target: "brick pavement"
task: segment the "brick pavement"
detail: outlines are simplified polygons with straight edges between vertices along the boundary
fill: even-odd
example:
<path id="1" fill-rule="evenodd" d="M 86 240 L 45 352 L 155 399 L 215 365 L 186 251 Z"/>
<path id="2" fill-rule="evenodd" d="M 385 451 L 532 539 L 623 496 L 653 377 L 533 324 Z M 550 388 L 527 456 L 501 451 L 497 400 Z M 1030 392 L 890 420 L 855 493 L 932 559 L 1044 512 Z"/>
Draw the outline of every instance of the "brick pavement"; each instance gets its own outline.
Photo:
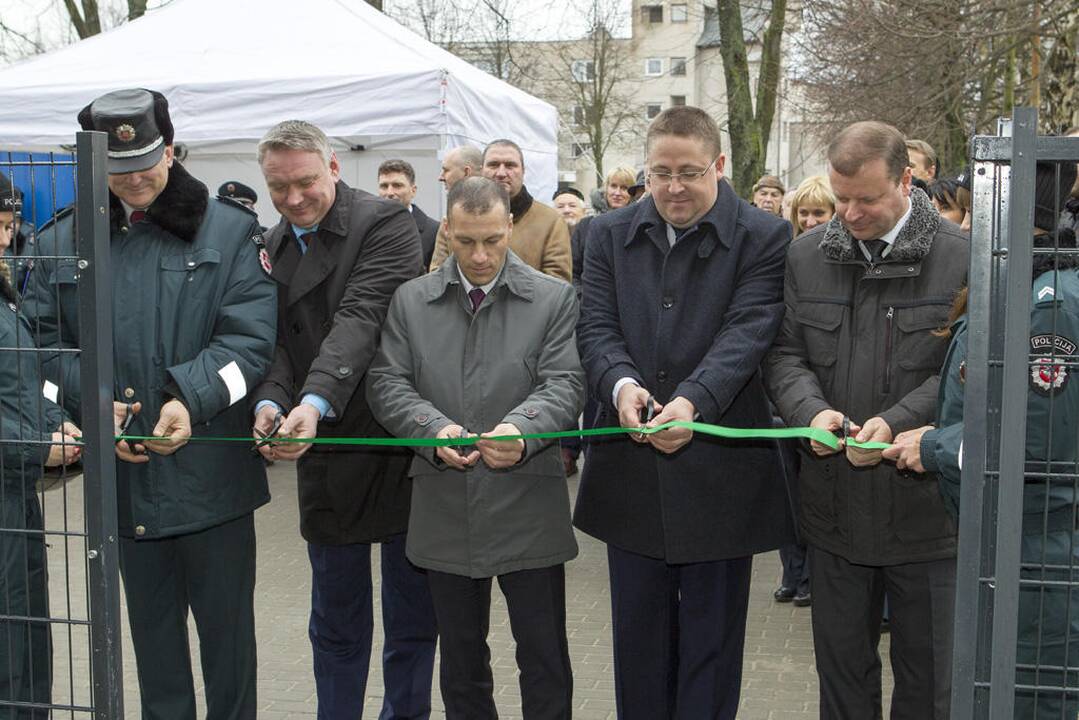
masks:
<path id="1" fill-rule="evenodd" d="M 291 465 L 278 463 L 269 472 L 273 501 L 256 513 L 258 556 L 256 608 L 259 649 L 259 720 L 305 719 L 315 716 L 315 692 L 306 629 L 309 604 L 309 569 L 305 548 L 299 537 L 294 471 Z M 752 580 L 740 720 L 808 720 L 817 716 L 817 678 L 814 670 L 809 610 L 773 603 L 771 595 L 781 573 L 777 553 L 756 557 Z M 615 717 L 609 599 L 604 545 L 579 533 L 580 557 L 567 566 L 567 628 L 575 681 L 574 713 L 577 720 L 604 720 Z M 53 615 L 86 618 L 83 548 L 80 541 L 50 538 L 50 584 Z M 54 702 L 86 701 L 88 672 L 86 628 L 54 627 Z M 512 639 L 502 596 L 496 590 L 493 594 L 490 643 L 500 717 L 510 720 L 521 717 Z M 65 503 L 68 529 L 82 528 L 81 477 L 46 492 L 46 523 L 51 530 L 63 527 Z M 124 644 L 125 716 L 138 719 L 138 690 L 133 653 L 127 639 L 125 615 Z M 381 672 L 378 661 L 372 663 L 364 720 L 376 720 L 381 702 Z M 200 716 L 204 711 L 194 623 L 190 624 Z M 444 718 L 437 690 L 437 668 L 433 718 Z M 890 695 L 890 672 L 885 661 L 885 703 Z M 380 634 L 377 629 L 373 658 L 381 654 Z M 378 628 L 378 592 L 375 588 L 376 624 Z M 569 484 L 571 495 L 576 491 L 576 477 Z M 372 554 L 377 579 L 378 552 Z M 887 656 L 887 637 L 880 650 Z"/>

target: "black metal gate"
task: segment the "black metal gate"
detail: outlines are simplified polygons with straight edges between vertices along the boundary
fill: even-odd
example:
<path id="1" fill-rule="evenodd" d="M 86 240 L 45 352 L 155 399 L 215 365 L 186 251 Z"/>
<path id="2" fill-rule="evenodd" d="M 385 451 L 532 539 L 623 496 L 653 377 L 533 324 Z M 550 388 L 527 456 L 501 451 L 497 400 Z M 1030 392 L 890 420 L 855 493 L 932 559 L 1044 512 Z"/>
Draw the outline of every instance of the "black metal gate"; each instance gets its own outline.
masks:
<path id="1" fill-rule="evenodd" d="M 30 273 L 44 271 L 45 264 L 70 267 L 77 294 L 80 326 L 77 348 L 46 347 L 39 326 L 25 320 L 32 345 L 16 332 L 15 341 L 0 348 L 0 362 L 19 389 L 33 383 L 32 391 L 5 397 L 0 422 L 0 443 L 7 445 L 0 468 L 0 633 L 0 719 L 58 717 L 116 719 L 123 717 L 120 601 L 112 407 L 113 381 L 109 241 L 105 134 L 80 131 L 73 156 L 48 153 L 21 153 L 10 147 L 0 154 L 0 173 L 13 180 L 23 195 L 20 231 L 7 258 L 16 295 L 8 310 L 22 314 L 22 294 Z M 63 382 L 22 371 L 29 353 L 40 370 L 46 355 L 79 363 L 81 394 L 79 424 L 83 446 L 81 465 L 43 473 L 26 471 L 27 463 L 11 459 L 16 452 L 28 452 L 34 444 L 43 454 L 48 440 L 27 440 L 17 427 L 27 404 L 38 403 L 31 411 L 41 417 L 47 399 L 64 398 Z M 42 256 L 34 244 L 35 225 L 55 223 L 60 216 L 74 220 L 77 256 Z M 73 205 L 61 207 L 74 195 Z"/>
<path id="2" fill-rule="evenodd" d="M 1049 437 L 1047 457 L 1033 462 L 1027 447 L 1027 422 L 1032 370 L 1049 367 L 1049 383 L 1079 369 L 1076 349 L 1054 341 L 1043 351 L 1031 351 L 1032 269 L 1035 256 L 1077 254 L 1059 245 L 1034 252 L 1033 229 L 1036 163 L 1054 163 L 1058 183 L 1063 162 L 1079 163 L 1079 138 L 1037 136 L 1037 114 L 1032 108 L 1017 109 L 1011 121 L 1002 121 L 999 136 L 976 136 L 972 142 L 972 248 L 969 287 L 969 339 L 966 372 L 952 713 L 957 720 L 1010 720 L 1013 716 L 1075 718 L 1079 694 L 1079 651 L 1079 633 L 1073 634 L 1072 594 L 1079 593 L 1079 549 L 1069 540 L 1065 562 L 1045 551 L 1051 533 L 1063 529 L 1075 539 L 1075 498 L 1079 498 L 1079 462 L 1065 448 L 1076 446 L 1078 429 L 1072 428 L 1068 437 Z M 1074 498 L 1064 515 L 1057 509 L 1024 507 L 1025 492 L 1033 486 Z M 1033 658 L 1017 656 L 1017 641 L 1031 629 L 1020 630 L 1021 602 L 1038 616 Z M 1057 640 L 1041 642 L 1042 634 L 1055 627 L 1063 634 L 1063 660 Z M 1038 710 L 1017 711 L 1016 699 Z M 1065 411 L 1049 402 L 1049 416 Z M 1028 641 L 1024 655 L 1032 654 Z"/>

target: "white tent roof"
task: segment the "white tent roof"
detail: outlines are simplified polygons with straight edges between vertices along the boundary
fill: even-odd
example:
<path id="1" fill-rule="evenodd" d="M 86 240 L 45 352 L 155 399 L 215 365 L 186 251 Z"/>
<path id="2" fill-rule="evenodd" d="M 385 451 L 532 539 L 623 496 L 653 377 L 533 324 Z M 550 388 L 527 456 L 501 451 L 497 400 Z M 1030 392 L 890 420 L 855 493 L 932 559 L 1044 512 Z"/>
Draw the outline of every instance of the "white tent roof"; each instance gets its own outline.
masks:
<path id="1" fill-rule="evenodd" d="M 257 139 L 274 123 L 295 117 L 308 120 L 336 138 L 415 135 L 439 135 L 443 149 L 466 143 L 481 145 L 499 136 L 516 140 L 525 151 L 528 185 L 537 197 L 549 196 L 557 181 L 557 113 L 554 107 L 489 75 L 413 33 L 361 0 L 181 0 L 116 29 L 0 71 L 0 144 L 7 147 L 72 144 L 78 111 L 96 96 L 122 87 L 149 87 L 167 95 L 178 141 L 193 145 Z"/>

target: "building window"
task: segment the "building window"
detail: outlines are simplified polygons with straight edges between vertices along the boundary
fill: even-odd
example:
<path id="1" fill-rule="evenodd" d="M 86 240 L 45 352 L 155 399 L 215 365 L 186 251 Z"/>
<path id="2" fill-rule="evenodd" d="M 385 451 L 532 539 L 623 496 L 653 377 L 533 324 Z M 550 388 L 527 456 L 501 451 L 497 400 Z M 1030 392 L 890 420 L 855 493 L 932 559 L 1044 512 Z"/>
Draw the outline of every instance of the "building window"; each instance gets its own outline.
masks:
<path id="1" fill-rule="evenodd" d="M 591 147 L 590 143 L 574 142 L 572 145 L 571 154 L 572 158 L 576 159 L 586 155 L 590 154 L 591 150 L 590 149 Z"/>
<path id="2" fill-rule="evenodd" d="M 587 121 L 587 115 L 584 106 L 578 104 L 573 106 L 573 119 L 574 125 L 579 126 L 585 125 Z"/>
<path id="3" fill-rule="evenodd" d="M 574 60 L 571 66 L 571 73 L 575 82 L 590 82 L 594 80 L 595 76 L 595 71 L 594 62 L 587 60 Z"/>
<path id="4" fill-rule="evenodd" d="M 671 95 L 670 98 L 670 103 L 672 107 L 682 106 L 686 105 L 686 95 Z"/>
<path id="5" fill-rule="evenodd" d="M 663 73 L 663 62 L 662 58 L 649 58 L 645 60 L 645 68 L 644 75 L 651 77 L 661 76 Z"/>
<path id="6" fill-rule="evenodd" d="M 686 57 L 672 57 L 670 60 L 670 74 L 673 76 L 686 76 Z"/>
<path id="7" fill-rule="evenodd" d="M 641 19 L 642 23 L 651 24 L 658 24 L 663 22 L 663 5 L 641 5 Z"/>
<path id="8" fill-rule="evenodd" d="M 662 107 L 661 103 L 647 103 L 645 106 L 645 115 L 646 119 L 651 120 L 660 114 L 662 110 Z"/>
<path id="9" fill-rule="evenodd" d="M 673 23 L 684 23 L 688 21 L 688 6 L 685 4 L 672 4 L 670 10 L 670 21 Z"/>

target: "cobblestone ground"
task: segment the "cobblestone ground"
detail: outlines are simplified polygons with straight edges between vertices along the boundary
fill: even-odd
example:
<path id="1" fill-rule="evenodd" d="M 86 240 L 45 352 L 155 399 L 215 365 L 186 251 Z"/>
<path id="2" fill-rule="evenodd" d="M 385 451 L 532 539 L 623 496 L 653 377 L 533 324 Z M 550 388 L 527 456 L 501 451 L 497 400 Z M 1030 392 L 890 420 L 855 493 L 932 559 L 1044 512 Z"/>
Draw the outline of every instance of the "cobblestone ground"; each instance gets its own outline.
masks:
<path id="1" fill-rule="evenodd" d="M 280 462 L 269 470 L 273 501 L 256 513 L 258 544 L 257 616 L 260 720 L 304 719 L 316 716 L 316 704 L 307 631 L 309 600 L 309 568 L 304 545 L 299 538 L 294 468 Z M 756 557 L 752 580 L 740 718 L 746 720 L 806 720 L 817 717 L 817 678 L 814 668 L 809 609 L 773 603 L 771 595 L 782 572 L 776 552 Z M 579 533 L 580 557 L 567 566 L 567 627 L 574 674 L 574 716 L 579 720 L 603 720 L 616 718 L 605 546 Z M 52 536 L 49 550 L 51 606 L 53 616 L 87 618 L 83 541 Z M 54 626 L 54 702 L 88 703 L 88 632 L 84 626 Z M 521 717 L 513 643 L 503 600 L 496 588 L 493 593 L 490 645 L 500 717 L 512 720 Z M 81 477 L 45 492 L 46 524 L 52 530 L 81 531 L 83 524 Z M 138 689 L 133 652 L 127 639 L 125 608 L 124 645 L 125 717 L 139 718 Z M 381 703 L 382 673 L 376 660 L 372 665 L 364 720 L 376 720 Z M 200 715 L 204 712 L 195 627 L 190 624 Z M 433 718 L 444 718 L 437 690 L 437 668 Z M 885 703 L 890 697 L 891 676 L 885 660 Z M 372 658 L 381 657 L 381 642 L 377 628 Z M 576 493 L 576 477 L 568 483 L 571 496 Z M 378 592 L 376 586 L 376 629 L 379 624 Z M 372 553 L 377 583 L 378 553 Z M 887 635 L 880 650 L 887 658 Z M 88 717 L 66 713 L 57 717 Z"/>

